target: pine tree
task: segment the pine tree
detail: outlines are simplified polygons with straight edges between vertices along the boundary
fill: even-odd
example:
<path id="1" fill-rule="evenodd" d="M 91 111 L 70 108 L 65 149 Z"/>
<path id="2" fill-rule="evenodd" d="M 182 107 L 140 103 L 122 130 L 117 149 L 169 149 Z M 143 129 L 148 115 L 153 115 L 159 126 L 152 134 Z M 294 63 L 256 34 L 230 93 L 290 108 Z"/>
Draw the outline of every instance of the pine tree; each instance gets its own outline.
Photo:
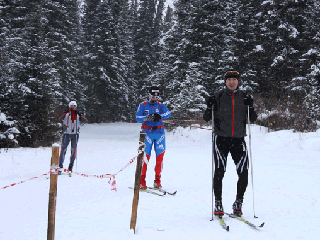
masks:
<path id="1" fill-rule="evenodd" d="M 131 83 L 133 67 L 132 64 L 132 41 L 130 37 L 129 21 L 131 18 L 128 2 L 123 0 L 113 1 L 99 1 L 91 0 L 86 3 L 83 22 L 84 23 L 85 43 L 87 52 L 86 59 L 88 63 L 87 67 L 86 82 L 87 87 L 86 94 L 88 97 L 87 110 L 88 116 L 92 122 L 97 122 L 116 121 L 132 119 L 133 112 L 130 103 Z"/>
<path id="2" fill-rule="evenodd" d="M 140 94 L 139 99 L 140 101 L 144 99 L 146 94 L 146 89 L 152 85 L 153 83 L 149 81 L 149 79 L 155 69 L 155 67 L 159 60 L 160 56 L 159 52 L 161 48 L 160 43 L 163 25 L 163 18 L 164 0 L 148 1 L 150 0 L 141 0 L 137 9 L 137 14 L 135 22 L 135 33 L 133 37 L 134 56 L 135 68 L 134 76 L 137 83 L 138 90 Z"/>

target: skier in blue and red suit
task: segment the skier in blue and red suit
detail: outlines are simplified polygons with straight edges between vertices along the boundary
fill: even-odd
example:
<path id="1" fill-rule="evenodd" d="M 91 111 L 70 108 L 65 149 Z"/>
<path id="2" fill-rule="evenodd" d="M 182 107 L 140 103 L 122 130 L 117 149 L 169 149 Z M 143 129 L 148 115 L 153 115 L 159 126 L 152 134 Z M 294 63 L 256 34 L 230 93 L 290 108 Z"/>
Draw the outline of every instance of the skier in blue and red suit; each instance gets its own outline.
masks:
<path id="1" fill-rule="evenodd" d="M 149 162 L 151 155 L 152 146 L 154 145 L 154 149 L 156 154 L 156 159 L 155 174 L 154 187 L 158 188 L 162 188 L 161 183 L 161 174 L 163 166 L 163 159 L 166 148 L 165 141 L 165 135 L 164 126 L 162 120 L 171 117 L 171 114 L 167 107 L 164 104 L 157 101 L 160 95 L 160 91 L 158 87 L 152 86 L 149 90 L 148 100 L 144 102 L 140 103 L 136 113 L 136 121 L 143 123 L 141 128 L 146 134 L 145 145 L 145 150 L 147 161 Z M 146 182 L 147 163 L 143 161 L 142 166 L 142 170 L 140 182 L 140 189 L 147 189 Z"/>

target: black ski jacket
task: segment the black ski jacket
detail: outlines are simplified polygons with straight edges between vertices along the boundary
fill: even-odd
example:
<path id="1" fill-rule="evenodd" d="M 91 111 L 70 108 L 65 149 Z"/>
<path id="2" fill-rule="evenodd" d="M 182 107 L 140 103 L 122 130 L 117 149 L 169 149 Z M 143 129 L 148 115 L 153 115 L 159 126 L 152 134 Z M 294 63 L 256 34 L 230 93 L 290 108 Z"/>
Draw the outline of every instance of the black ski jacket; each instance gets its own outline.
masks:
<path id="1" fill-rule="evenodd" d="M 212 105 L 214 108 L 214 129 L 215 135 L 226 137 L 232 137 L 241 138 L 246 136 L 246 121 L 248 110 L 248 105 L 244 105 L 244 100 L 250 98 L 252 103 L 253 103 L 252 97 L 244 91 L 240 90 L 235 90 L 233 91 L 227 88 L 222 90 L 215 93 L 214 96 L 210 97 L 207 102 L 207 108 L 204 115 L 204 120 L 209 122 L 212 118 Z M 253 122 L 257 119 L 257 115 L 254 109 L 253 104 L 250 104 L 249 109 L 250 122 Z"/>

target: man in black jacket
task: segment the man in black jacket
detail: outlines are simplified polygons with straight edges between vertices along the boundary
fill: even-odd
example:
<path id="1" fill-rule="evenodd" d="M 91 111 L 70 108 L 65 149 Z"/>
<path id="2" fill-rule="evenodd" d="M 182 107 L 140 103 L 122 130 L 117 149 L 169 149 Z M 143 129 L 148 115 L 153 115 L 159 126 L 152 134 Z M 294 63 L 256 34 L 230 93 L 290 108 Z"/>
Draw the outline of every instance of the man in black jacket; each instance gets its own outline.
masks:
<path id="1" fill-rule="evenodd" d="M 227 161 L 227 157 L 230 152 L 236 167 L 238 176 L 236 200 L 233 205 L 233 213 L 239 216 L 242 216 L 242 207 L 243 199 L 248 183 L 248 171 L 249 163 L 247 147 L 244 138 L 246 135 L 246 120 L 249 106 L 249 112 L 250 122 L 254 122 L 257 118 L 257 115 L 254 109 L 252 96 L 243 91 L 238 89 L 240 74 L 236 71 L 226 71 L 225 78 L 226 88 L 217 92 L 207 100 L 207 108 L 203 116 L 204 120 L 208 122 L 212 119 L 212 107 L 214 112 L 214 131 L 215 135 L 214 144 L 214 159 L 215 163 L 214 180 L 214 185 L 215 205 L 214 214 L 222 216 L 224 212 L 222 204 L 222 182 L 226 169 Z"/>

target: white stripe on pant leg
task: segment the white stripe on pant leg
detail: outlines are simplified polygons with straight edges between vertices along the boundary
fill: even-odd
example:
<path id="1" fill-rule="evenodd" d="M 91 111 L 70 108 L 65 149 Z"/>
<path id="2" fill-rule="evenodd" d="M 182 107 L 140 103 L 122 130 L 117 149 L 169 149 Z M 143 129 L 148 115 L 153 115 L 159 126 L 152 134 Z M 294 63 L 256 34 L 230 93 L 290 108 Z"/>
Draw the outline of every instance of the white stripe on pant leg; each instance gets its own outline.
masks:
<path id="1" fill-rule="evenodd" d="M 244 157 L 243 156 L 239 162 L 236 167 L 237 171 L 238 171 L 239 167 L 241 166 L 241 171 L 240 172 L 242 173 L 244 169 L 244 167 L 247 161 L 248 157 L 247 158 L 248 154 L 246 150 L 245 153 L 246 153 Z M 240 165 L 242 164 L 242 166 Z"/>
<path id="2" fill-rule="evenodd" d="M 218 160 L 218 169 L 220 166 L 219 167 L 220 162 L 220 160 L 224 168 L 224 171 L 226 171 L 226 159 L 223 158 L 217 146 L 216 141 L 217 136 L 215 136 L 215 150 Z"/>

